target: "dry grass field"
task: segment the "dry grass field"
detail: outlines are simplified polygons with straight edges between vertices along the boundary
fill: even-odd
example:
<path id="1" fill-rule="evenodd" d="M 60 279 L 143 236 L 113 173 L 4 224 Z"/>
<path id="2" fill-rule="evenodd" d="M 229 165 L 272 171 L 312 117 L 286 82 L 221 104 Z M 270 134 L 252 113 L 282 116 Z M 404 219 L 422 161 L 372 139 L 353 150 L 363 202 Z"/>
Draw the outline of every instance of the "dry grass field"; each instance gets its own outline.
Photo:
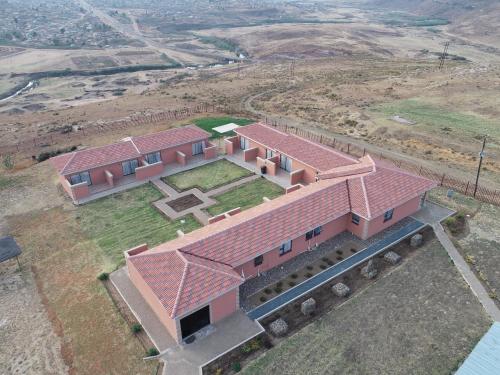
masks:
<path id="1" fill-rule="evenodd" d="M 445 251 L 435 239 L 419 250 L 402 265 L 363 291 L 284 341 L 244 368 L 242 375 L 279 373 L 285 375 L 308 374 L 448 374 L 454 371 L 489 327 L 491 323 L 480 305 L 450 261 Z"/>

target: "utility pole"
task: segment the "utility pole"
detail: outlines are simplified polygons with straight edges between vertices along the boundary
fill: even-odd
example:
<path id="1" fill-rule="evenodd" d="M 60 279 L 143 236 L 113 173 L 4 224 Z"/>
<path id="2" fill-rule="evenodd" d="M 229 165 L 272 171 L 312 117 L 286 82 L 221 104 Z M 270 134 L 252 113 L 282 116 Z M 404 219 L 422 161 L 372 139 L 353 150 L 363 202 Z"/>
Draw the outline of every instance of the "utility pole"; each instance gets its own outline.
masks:
<path id="1" fill-rule="evenodd" d="M 481 168 L 484 155 L 484 151 L 486 142 L 486 136 L 483 141 L 482 149 L 479 155 L 480 159 L 478 168 L 477 173 L 476 179 L 473 196 L 476 197 L 477 190 L 478 188 L 478 184 Z"/>
<path id="2" fill-rule="evenodd" d="M 445 61 L 448 53 L 448 49 L 450 44 L 450 42 L 446 42 L 444 48 L 443 52 L 440 57 L 439 71 L 440 69 L 441 71 L 444 66 Z"/>

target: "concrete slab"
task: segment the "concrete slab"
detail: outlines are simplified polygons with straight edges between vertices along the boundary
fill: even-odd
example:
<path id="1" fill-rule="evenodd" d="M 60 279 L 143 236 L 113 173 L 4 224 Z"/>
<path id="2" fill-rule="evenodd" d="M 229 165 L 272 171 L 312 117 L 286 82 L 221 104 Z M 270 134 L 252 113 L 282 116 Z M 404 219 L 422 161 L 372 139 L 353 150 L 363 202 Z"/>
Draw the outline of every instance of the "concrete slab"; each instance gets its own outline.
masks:
<path id="1" fill-rule="evenodd" d="M 443 206 L 436 203 L 430 201 L 426 201 L 424 206 L 416 213 L 412 217 L 424 223 L 431 225 L 442 222 L 445 219 L 455 213 L 455 211 Z"/>
<path id="2" fill-rule="evenodd" d="M 244 312 L 240 310 L 236 313 L 225 319 L 213 325 L 210 334 L 190 344 L 178 345 L 163 352 L 161 358 L 165 363 L 163 375 L 179 374 L 186 375 L 199 375 L 203 366 L 224 354 L 244 342 L 258 335 L 264 331 L 263 327 L 258 323 L 248 318 Z"/>
<path id="3" fill-rule="evenodd" d="M 143 327 L 145 331 L 160 352 L 164 351 L 177 345 L 176 341 L 169 335 L 166 329 L 159 320 L 156 315 L 130 280 L 125 266 L 124 267 L 110 274 L 110 280 L 116 288 L 135 316 L 137 320 Z"/>

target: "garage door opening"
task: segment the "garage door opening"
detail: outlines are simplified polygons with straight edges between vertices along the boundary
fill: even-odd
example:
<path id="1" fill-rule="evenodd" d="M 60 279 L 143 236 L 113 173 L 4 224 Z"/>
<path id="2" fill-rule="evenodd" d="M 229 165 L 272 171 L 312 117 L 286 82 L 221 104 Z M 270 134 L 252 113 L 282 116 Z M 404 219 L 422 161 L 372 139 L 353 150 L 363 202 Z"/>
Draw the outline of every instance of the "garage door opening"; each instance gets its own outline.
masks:
<path id="1" fill-rule="evenodd" d="M 206 326 L 210 324 L 210 310 L 209 306 L 207 306 L 181 319 L 180 322 L 182 338 L 183 339 L 193 334 Z"/>

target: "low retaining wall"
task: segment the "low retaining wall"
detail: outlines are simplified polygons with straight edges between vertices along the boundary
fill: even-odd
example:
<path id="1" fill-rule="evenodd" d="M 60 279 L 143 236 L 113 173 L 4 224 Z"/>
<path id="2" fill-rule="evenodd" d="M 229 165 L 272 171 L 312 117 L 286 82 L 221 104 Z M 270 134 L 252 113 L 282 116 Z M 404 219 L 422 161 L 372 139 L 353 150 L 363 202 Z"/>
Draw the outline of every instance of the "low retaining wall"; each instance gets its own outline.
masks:
<path id="1" fill-rule="evenodd" d="M 160 174 L 163 172 L 163 164 L 161 161 L 156 163 L 136 168 L 135 172 L 136 174 L 136 179 L 139 180 L 145 180 Z"/>

